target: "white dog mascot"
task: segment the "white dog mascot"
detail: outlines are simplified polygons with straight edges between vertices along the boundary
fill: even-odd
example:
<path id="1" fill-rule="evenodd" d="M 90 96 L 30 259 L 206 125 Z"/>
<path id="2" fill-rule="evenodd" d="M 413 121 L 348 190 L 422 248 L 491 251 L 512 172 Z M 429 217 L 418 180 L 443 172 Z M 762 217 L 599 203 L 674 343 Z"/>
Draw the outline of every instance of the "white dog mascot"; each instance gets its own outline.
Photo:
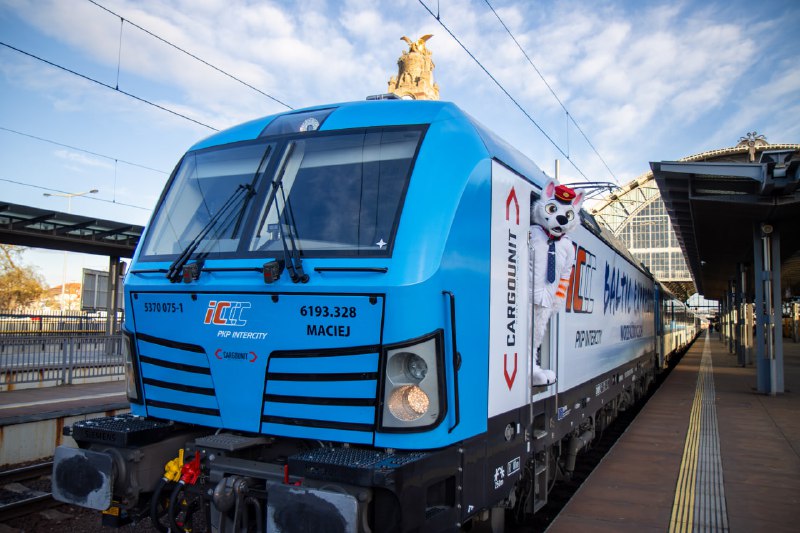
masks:
<path id="1" fill-rule="evenodd" d="M 552 370 L 540 368 L 539 350 L 551 316 L 558 312 L 565 300 L 575 256 L 573 241 L 565 235 L 580 223 L 579 213 L 584 198 L 583 194 L 563 185 L 558 185 L 552 180 L 547 183 L 540 198 L 531 205 L 531 224 L 529 238 L 529 298 L 532 303 L 532 316 L 529 320 L 528 334 L 530 339 L 532 330 L 532 385 L 537 386 L 555 383 L 555 374 Z"/>

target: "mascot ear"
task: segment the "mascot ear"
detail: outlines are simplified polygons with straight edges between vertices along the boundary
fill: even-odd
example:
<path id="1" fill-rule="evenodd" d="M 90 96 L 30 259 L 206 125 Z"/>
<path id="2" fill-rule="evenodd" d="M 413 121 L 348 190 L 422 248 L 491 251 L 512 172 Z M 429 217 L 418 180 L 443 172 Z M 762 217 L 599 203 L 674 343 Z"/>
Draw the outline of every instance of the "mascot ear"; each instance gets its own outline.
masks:
<path id="1" fill-rule="evenodd" d="M 576 193 L 576 198 L 572 201 L 574 207 L 579 211 L 581 207 L 584 199 L 584 193 L 583 191 L 579 191 L 577 192 Z"/>
<path id="2" fill-rule="evenodd" d="M 544 190 L 544 198 L 548 200 L 553 198 L 556 186 L 555 182 L 553 180 L 549 180 Z"/>

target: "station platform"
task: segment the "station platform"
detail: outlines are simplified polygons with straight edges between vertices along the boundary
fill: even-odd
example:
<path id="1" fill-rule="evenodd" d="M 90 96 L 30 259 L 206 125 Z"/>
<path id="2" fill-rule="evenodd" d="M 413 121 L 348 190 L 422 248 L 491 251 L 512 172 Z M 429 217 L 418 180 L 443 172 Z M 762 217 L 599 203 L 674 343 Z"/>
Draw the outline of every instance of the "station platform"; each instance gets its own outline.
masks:
<path id="1" fill-rule="evenodd" d="M 83 384 L 34 388 L 0 392 L 0 427 L 20 423 L 67 415 L 77 415 L 82 411 L 91 412 L 103 411 L 128 406 L 125 394 L 125 382 L 121 380 Z"/>
<path id="2" fill-rule="evenodd" d="M 124 380 L 116 380 L 74 385 L 33 388 L 0 392 L 0 466 L 39 460 L 51 456 L 57 445 L 70 443 L 71 439 L 62 435 L 63 427 L 80 420 L 129 412 Z"/>
<path id="3" fill-rule="evenodd" d="M 626 431 L 548 528 L 549 533 L 589 531 L 596 532 L 663 532 L 667 531 L 794 532 L 800 528 L 800 345 L 784 339 L 785 394 L 770 396 L 756 393 L 756 367 L 741 368 L 716 333 L 707 332 L 699 337 Z"/>

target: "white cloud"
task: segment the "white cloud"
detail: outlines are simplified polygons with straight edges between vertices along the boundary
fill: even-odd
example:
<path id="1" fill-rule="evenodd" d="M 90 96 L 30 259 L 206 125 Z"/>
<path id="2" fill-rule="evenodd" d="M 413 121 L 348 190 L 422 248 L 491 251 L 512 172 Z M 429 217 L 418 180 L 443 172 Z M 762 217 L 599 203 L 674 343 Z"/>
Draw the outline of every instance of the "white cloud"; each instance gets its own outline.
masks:
<path id="1" fill-rule="evenodd" d="M 719 3 L 707 6 L 685 1 L 656 4 L 585 3 L 574 0 L 551 2 L 495 2 L 491 3 L 571 114 L 618 175 L 638 175 L 651 157 L 678 136 L 691 151 L 690 131 L 702 124 L 706 138 L 714 138 L 716 127 L 707 123 L 711 114 L 724 113 L 742 94 L 758 96 L 757 108 L 785 123 L 784 116 L 768 112 L 773 102 L 784 100 L 797 80 L 789 76 L 775 77 L 768 87 L 747 77 L 753 66 L 769 57 L 770 36 L 783 28 L 778 22 Z M 385 91 L 388 78 L 395 73 L 397 57 L 404 48 L 400 35 L 414 38 L 429 32 L 443 98 L 454 100 L 471 113 L 525 148 L 547 157 L 558 150 L 538 146 L 547 142 L 418 1 L 327 0 L 239 2 L 216 0 L 134 3 L 122 0 L 108 0 L 102 5 L 294 107 L 353 99 Z M 123 35 L 120 87 L 216 127 L 225 127 L 261 115 L 282 111 L 283 107 L 125 23 Z M 571 153 L 578 153 L 579 133 L 568 130 L 563 110 L 485 3 L 478 0 L 424 1 L 477 58 L 563 148 L 569 138 Z M 93 58 L 105 82 L 116 75 L 120 20 L 87 2 L 41 1 L 35 4 L 5 0 L 6 8 L 47 34 Z M 62 109 L 78 112 L 81 106 L 98 105 L 94 98 L 80 98 L 79 92 L 53 90 Z M 100 98 L 100 103 L 121 109 L 129 119 L 136 119 L 143 106 L 109 94 Z M 150 109 L 146 114 L 155 127 L 177 128 L 181 120 Z M 185 123 L 182 128 L 199 137 L 207 132 Z M 592 150 L 579 165 L 594 169 Z M 73 61 L 74 52 L 67 50 L 64 61 Z M 796 132 L 789 124 L 782 129 Z"/>
<path id="2" fill-rule="evenodd" d="M 558 24 L 551 30 L 546 29 L 542 41 L 552 43 L 553 51 L 543 56 L 544 69 L 559 79 L 559 84 L 571 88 L 563 99 L 575 118 L 605 154 L 621 150 L 627 151 L 634 145 L 656 145 L 665 140 L 664 135 L 674 135 L 702 117 L 710 110 L 724 105 L 739 79 L 745 76 L 758 51 L 754 36 L 746 31 L 746 26 L 727 23 L 714 19 L 713 12 L 692 10 L 692 6 L 685 4 L 644 9 L 634 14 L 624 13 L 617 8 L 600 8 L 589 14 L 576 13 L 566 24 Z M 556 58 L 559 68 L 548 65 L 551 58 Z M 642 169 L 642 162 L 629 162 L 621 165 L 639 164 Z M 611 161 L 623 158 L 605 155 Z"/>
<path id="3" fill-rule="evenodd" d="M 55 156 L 68 162 L 73 165 L 73 168 L 78 168 L 85 167 L 107 169 L 113 169 L 113 165 L 106 160 L 102 160 L 92 156 L 66 149 L 58 149 L 54 151 Z"/>
<path id="4" fill-rule="evenodd" d="M 711 142 L 732 144 L 736 137 L 752 130 L 765 135 L 769 143 L 800 143 L 800 123 L 797 119 L 800 114 L 800 74 L 795 67 L 792 60 L 776 65 L 776 70 L 750 91 L 738 93 L 735 99 L 735 112 L 728 115 L 721 122 L 718 130 Z"/>

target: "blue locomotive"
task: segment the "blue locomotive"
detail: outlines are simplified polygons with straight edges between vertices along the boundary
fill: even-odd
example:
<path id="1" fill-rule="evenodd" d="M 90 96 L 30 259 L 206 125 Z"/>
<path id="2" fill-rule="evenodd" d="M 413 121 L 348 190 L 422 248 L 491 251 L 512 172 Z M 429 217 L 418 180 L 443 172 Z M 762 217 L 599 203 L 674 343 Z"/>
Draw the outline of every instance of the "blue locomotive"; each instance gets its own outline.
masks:
<path id="1" fill-rule="evenodd" d="M 57 499 L 103 511 L 110 521 L 138 520 L 150 515 L 159 530 L 189 531 L 201 512 L 211 531 L 448 531 L 488 525 L 500 531 L 507 508 L 529 516 L 546 504 L 551 484 L 573 468 L 576 456 L 618 413 L 640 397 L 654 377 L 696 334 L 694 322 L 640 264 L 586 213 L 574 235 L 576 257 L 564 310 L 553 318 L 540 352 L 541 366 L 556 372 L 556 384 L 531 386 L 529 259 L 530 206 L 548 178 L 536 165 L 450 102 L 378 100 L 315 107 L 259 119 L 209 137 L 191 148 L 177 165 L 159 201 L 126 277 L 126 372 L 131 414 L 75 423 L 69 431 L 79 446 L 56 449 L 52 488 Z"/>

